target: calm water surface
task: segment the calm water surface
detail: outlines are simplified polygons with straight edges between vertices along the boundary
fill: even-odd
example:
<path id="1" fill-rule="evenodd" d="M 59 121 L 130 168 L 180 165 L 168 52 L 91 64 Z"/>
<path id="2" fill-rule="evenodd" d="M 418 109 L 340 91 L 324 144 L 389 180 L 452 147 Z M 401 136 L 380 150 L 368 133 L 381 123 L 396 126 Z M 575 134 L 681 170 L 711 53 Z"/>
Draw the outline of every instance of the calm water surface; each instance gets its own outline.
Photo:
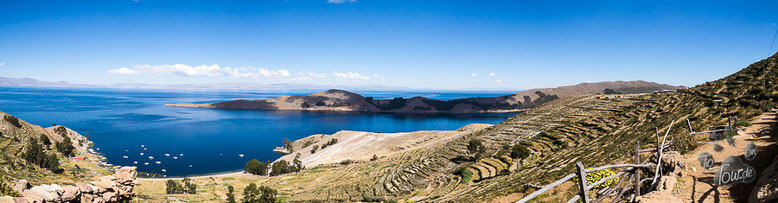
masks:
<path id="1" fill-rule="evenodd" d="M 88 133 L 91 139 L 112 164 L 131 165 L 136 161 L 140 171 L 158 173 L 164 168 L 169 176 L 187 176 L 241 170 L 247 161 L 253 158 L 271 161 L 281 156 L 271 151 L 285 138 L 294 140 L 313 134 L 331 134 L 341 130 L 350 130 L 384 132 L 404 132 L 422 130 L 453 130 L 471 123 L 483 123 L 496 124 L 517 113 L 489 114 L 413 114 L 277 111 L 200 109 L 196 108 L 164 107 L 168 103 L 193 103 L 265 98 L 293 94 L 297 95 L 314 93 L 318 90 L 271 91 L 225 90 L 145 90 L 123 89 L 70 88 L 0 87 L 0 110 L 18 117 L 34 124 L 46 127 L 54 123 L 64 125 L 83 134 Z M 356 91 L 366 96 L 381 98 L 422 96 L 435 99 L 449 99 L 506 95 L 514 92 L 418 92 L 396 91 Z M 155 156 L 154 160 L 149 160 L 147 156 Z M 146 151 L 139 146 L 145 145 Z M 166 158 L 165 153 L 172 154 Z M 144 162 L 151 163 L 147 167 Z M 171 158 L 181 155 L 178 159 Z"/>

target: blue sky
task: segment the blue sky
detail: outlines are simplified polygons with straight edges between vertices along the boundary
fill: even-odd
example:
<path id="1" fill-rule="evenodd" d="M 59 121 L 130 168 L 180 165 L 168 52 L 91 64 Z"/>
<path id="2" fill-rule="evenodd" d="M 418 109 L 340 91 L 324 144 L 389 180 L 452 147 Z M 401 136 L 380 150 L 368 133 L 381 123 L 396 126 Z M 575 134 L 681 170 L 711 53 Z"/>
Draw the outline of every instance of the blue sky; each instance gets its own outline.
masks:
<path id="1" fill-rule="evenodd" d="M 212 83 L 218 82 L 289 83 L 332 85 L 375 85 L 438 89 L 484 89 L 517 90 L 538 87 L 551 87 L 588 82 L 620 80 L 643 80 L 690 86 L 727 75 L 767 56 L 778 23 L 778 0 L 760 1 L 595 1 L 584 3 L 577 1 L 406 1 L 334 0 L 194 1 L 157 0 L 95 1 L 0 1 L 0 77 L 29 77 L 42 80 L 90 84 L 135 83 L 164 84 Z"/>

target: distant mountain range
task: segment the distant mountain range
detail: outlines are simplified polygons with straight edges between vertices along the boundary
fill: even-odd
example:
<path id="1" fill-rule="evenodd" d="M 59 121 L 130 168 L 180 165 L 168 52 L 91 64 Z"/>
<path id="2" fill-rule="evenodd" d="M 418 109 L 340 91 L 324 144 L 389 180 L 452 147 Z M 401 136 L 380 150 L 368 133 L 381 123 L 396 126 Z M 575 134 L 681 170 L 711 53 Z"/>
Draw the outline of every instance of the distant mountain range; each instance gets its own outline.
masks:
<path id="1" fill-rule="evenodd" d="M 170 104 L 166 106 L 229 109 L 254 109 L 277 110 L 340 111 L 383 112 L 410 113 L 437 113 L 441 112 L 462 113 L 495 112 L 517 111 L 534 107 L 561 97 L 601 93 L 647 93 L 656 91 L 681 89 L 682 87 L 643 81 L 616 81 L 612 82 L 584 83 L 576 85 L 553 88 L 534 89 L 497 97 L 484 97 L 459 99 L 443 101 L 421 97 L 405 98 L 399 97 L 392 99 L 377 99 L 342 90 L 333 89 L 308 95 L 283 96 L 275 98 L 254 100 L 238 100 L 218 103 L 182 104 Z"/>

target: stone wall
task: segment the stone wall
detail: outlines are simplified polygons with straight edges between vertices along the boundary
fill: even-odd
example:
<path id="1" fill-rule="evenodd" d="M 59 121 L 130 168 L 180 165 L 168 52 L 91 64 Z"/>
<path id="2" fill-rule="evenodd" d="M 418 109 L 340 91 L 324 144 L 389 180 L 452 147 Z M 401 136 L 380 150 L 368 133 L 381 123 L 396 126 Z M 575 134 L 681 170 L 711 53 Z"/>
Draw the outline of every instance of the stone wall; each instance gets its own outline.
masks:
<path id="1" fill-rule="evenodd" d="M 56 184 L 48 185 L 31 186 L 26 180 L 20 180 L 12 187 L 23 197 L 14 197 L 6 196 L 0 197 L 0 203 L 32 203 L 55 202 L 72 202 L 91 203 L 118 202 L 131 199 L 135 196 L 134 189 L 137 172 L 135 167 L 122 167 L 114 175 L 100 177 L 97 181 L 93 181 L 89 183 L 78 182 L 74 185 L 69 185 L 61 186 Z"/>

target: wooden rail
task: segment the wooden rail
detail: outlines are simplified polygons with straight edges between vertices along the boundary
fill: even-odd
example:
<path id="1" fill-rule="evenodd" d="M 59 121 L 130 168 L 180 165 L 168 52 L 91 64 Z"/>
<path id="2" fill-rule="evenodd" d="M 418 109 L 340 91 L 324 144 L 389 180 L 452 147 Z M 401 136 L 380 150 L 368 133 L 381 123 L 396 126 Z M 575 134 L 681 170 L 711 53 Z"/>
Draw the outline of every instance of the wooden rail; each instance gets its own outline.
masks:
<path id="1" fill-rule="evenodd" d="M 656 186 L 656 181 L 661 175 L 660 171 L 661 169 L 662 155 L 664 150 L 672 146 L 673 138 L 668 142 L 667 137 L 675 121 L 672 121 L 660 144 L 658 130 L 655 134 L 658 146 L 650 149 L 641 150 L 639 142 L 635 145 L 635 164 L 621 164 L 602 166 L 586 170 L 581 162 L 576 162 L 576 172 L 568 175 L 526 196 L 516 203 L 525 203 L 575 177 L 579 179 L 577 183 L 579 189 L 579 193 L 568 201 L 568 203 L 580 201 L 585 203 L 594 202 L 599 202 L 610 196 L 615 196 L 612 202 L 619 200 L 624 193 L 629 190 L 634 190 L 634 195 L 641 196 L 641 183 L 652 180 L 650 190 L 654 190 Z M 593 183 L 587 183 L 586 177 L 586 173 L 593 172 L 613 168 L 626 168 L 611 176 L 606 177 Z M 620 178 L 619 182 L 612 186 L 601 190 L 600 197 L 593 200 L 589 198 L 588 191 L 603 183 L 618 177 Z M 655 152 L 657 159 L 656 163 L 648 163 L 649 159 L 641 161 L 639 155 L 644 152 Z M 640 179 L 640 173 L 642 169 L 649 169 L 655 167 L 655 173 L 653 178 Z M 630 181 L 634 183 L 632 187 L 629 186 Z M 616 195 L 612 193 L 619 191 Z M 617 189 L 623 186 L 622 190 Z"/>

